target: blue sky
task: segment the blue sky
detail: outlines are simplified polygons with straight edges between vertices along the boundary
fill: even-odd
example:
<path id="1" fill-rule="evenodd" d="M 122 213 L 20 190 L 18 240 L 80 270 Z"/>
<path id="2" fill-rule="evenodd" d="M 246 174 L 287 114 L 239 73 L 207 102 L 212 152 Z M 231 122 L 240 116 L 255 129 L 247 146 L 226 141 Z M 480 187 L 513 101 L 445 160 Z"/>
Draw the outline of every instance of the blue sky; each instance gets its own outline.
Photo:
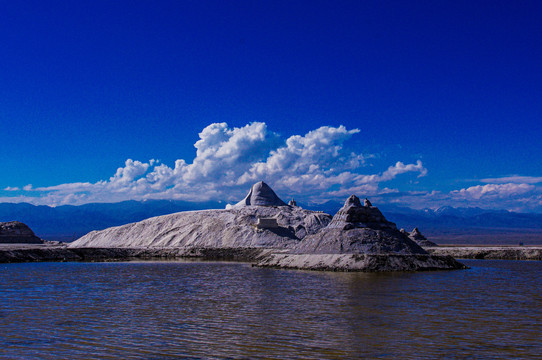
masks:
<path id="1" fill-rule="evenodd" d="M 266 180 L 282 197 L 295 197 L 309 203 L 343 199 L 351 192 L 383 202 L 420 208 L 450 205 L 542 212 L 542 20 L 542 3 L 535 1 L 351 1 L 236 1 L 94 1 L 87 4 L 75 1 L 0 1 L 0 124 L 3 132 L 0 144 L 0 201 L 55 205 L 154 198 L 233 201 L 243 195 L 253 181 Z"/>

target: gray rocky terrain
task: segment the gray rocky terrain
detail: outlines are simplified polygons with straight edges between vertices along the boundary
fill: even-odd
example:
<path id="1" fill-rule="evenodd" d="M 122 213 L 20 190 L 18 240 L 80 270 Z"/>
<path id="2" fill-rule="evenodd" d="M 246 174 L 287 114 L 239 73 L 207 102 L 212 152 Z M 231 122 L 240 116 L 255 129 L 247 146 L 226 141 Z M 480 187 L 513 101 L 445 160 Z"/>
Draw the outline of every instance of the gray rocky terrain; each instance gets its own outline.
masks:
<path id="1" fill-rule="evenodd" d="M 542 246 L 440 246 L 438 247 L 428 248 L 426 249 L 430 254 L 442 256 L 452 256 L 456 258 L 467 259 L 509 260 L 542 260 Z"/>
<path id="2" fill-rule="evenodd" d="M 413 241 L 399 231 L 394 223 L 388 221 L 378 209 L 367 201 L 363 206 L 357 196 L 353 195 L 346 200 L 344 205 L 337 213 L 327 227 L 316 233 L 309 236 L 302 242 L 296 245 L 293 252 L 298 253 L 321 253 L 330 254 L 345 253 L 368 254 L 427 254 L 424 250 Z"/>
<path id="3" fill-rule="evenodd" d="M 318 232 L 310 235 L 297 244 L 288 252 L 276 252 L 259 260 L 257 266 L 318 270 L 367 271 L 401 271 L 447 269 L 459 269 L 465 267 L 450 256 L 432 256 L 405 234 L 398 230 L 395 224 L 387 220 L 379 210 L 366 199 L 363 206 L 357 196 L 353 195 L 346 200 L 344 205 L 333 218 L 329 225 Z"/>
<path id="4" fill-rule="evenodd" d="M 17 221 L 11 221 L 9 222 L 0 222 L 0 243 L 13 243 L 36 244 L 42 244 L 43 240 L 36 236 L 32 230 L 25 224 Z"/>
<path id="5" fill-rule="evenodd" d="M 409 255 L 391 254 L 288 254 L 275 252 L 262 257 L 258 261 L 256 265 L 262 267 L 285 268 L 309 270 L 340 271 L 357 271 L 372 272 L 395 271 L 415 271 L 444 270 L 465 269 L 466 267 L 457 261 L 451 256 L 437 256 L 425 254 L 413 254 Z"/>
<path id="6" fill-rule="evenodd" d="M 233 206 L 229 205 L 223 210 L 190 211 L 155 217 L 138 222 L 89 233 L 68 246 L 69 256 L 85 259 L 112 259 L 158 257 L 192 257 L 242 260 L 255 262 L 257 266 L 344 271 L 390 271 L 452 269 L 465 268 L 450 256 L 430 255 L 414 241 L 399 231 L 394 223 L 388 221 L 379 210 L 366 199 L 363 206 L 357 196 L 351 196 L 333 218 L 325 213 L 303 209 L 293 203 L 286 205 L 267 184 L 260 182 L 253 185 L 245 198 Z"/>
<path id="7" fill-rule="evenodd" d="M 199 248 L 291 248 L 308 235 L 314 234 L 329 224 L 331 216 L 325 213 L 307 210 L 296 206 L 287 206 L 265 183 L 261 182 L 253 186 L 244 200 L 225 210 L 208 210 L 183 212 L 151 218 L 139 222 L 97 231 L 93 231 L 70 244 L 69 248 L 92 247 L 115 248 L 119 247 L 128 248 L 152 247 L 159 248 L 180 248 L 184 247 Z M 277 227 L 262 227 L 257 225 L 262 219 L 275 219 Z"/>
<path id="8" fill-rule="evenodd" d="M 406 235 L 420 246 L 425 248 L 426 247 L 433 247 L 438 246 L 437 244 L 429 240 L 421 233 L 417 227 L 416 227 L 409 233 L 407 232 L 403 229 L 399 230 Z"/>

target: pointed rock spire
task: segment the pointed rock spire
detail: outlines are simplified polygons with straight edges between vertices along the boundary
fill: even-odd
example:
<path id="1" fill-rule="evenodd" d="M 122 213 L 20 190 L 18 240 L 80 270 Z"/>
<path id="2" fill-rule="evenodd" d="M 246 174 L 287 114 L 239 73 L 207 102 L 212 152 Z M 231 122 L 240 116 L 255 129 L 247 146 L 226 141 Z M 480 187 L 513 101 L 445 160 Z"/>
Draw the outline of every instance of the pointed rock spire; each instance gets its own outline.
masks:
<path id="1" fill-rule="evenodd" d="M 438 246 L 437 244 L 429 240 L 421 233 L 417 227 L 416 227 L 409 233 L 407 233 L 408 237 L 419 245 L 422 246 Z"/>
<path id="2" fill-rule="evenodd" d="M 261 181 L 252 186 L 246 197 L 232 207 L 251 206 L 284 206 L 286 205 L 275 193 L 267 184 Z"/>
<path id="3" fill-rule="evenodd" d="M 343 208 L 351 207 L 352 206 L 357 207 L 361 207 L 361 203 L 359 198 L 357 196 L 353 195 L 351 195 L 345 202 Z"/>
<path id="4" fill-rule="evenodd" d="M 344 205 L 335 215 L 327 227 L 321 229 L 316 233 L 305 238 L 293 250 L 298 253 L 319 253 L 323 254 L 342 253 L 369 254 L 427 254 L 423 249 L 398 230 L 395 224 L 387 220 L 376 206 L 362 206 L 359 198 L 352 194 L 346 201 Z"/>
<path id="5" fill-rule="evenodd" d="M 396 230 L 396 225 L 386 219 L 377 207 L 372 206 L 362 206 L 359 198 L 352 194 L 346 201 L 344 205 L 333 218 L 332 222 L 328 226 L 336 228 L 341 228 L 345 230 L 356 228 L 366 228 L 383 229 L 387 228 Z"/>
<path id="6" fill-rule="evenodd" d="M 366 197 L 364 201 L 364 206 L 367 207 L 371 207 L 372 205 L 372 204 Z"/>

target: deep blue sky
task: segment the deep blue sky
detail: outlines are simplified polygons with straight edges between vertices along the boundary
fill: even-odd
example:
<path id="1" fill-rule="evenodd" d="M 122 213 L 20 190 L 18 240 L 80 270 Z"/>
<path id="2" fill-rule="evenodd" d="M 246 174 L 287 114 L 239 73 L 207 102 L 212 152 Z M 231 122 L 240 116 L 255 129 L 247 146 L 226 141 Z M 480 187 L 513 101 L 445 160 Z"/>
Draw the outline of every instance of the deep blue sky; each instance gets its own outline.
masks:
<path id="1" fill-rule="evenodd" d="M 0 1 L 0 6 L 0 123 L 2 131 L 0 188 L 44 187 L 70 183 L 107 181 L 128 158 L 145 162 L 154 158 L 171 167 L 178 158 L 192 164 L 198 133 L 211 123 L 226 121 L 231 129 L 260 121 L 284 139 L 326 126 L 361 130 L 343 145 L 349 149 L 373 158 L 359 173 L 378 174 L 399 161 L 412 164 L 421 159 L 428 175 L 381 185 L 403 191 L 446 192 L 491 183 L 480 179 L 528 175 L 539 201 L 542 172 L 542 1 L 245 1 L 237 2 L 211 1 Z M 0 196 L 32 195 L 21 191 L 0 191 Z"/>

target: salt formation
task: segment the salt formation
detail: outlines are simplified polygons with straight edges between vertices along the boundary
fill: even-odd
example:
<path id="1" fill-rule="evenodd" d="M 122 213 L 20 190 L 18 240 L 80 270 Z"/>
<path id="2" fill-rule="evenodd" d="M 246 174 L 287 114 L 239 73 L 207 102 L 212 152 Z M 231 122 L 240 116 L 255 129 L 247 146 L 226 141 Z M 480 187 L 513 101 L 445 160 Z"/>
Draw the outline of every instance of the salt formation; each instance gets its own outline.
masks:
<path id="1" fill-rule="evenodd" d="M 247 206 L 286 206 L 286 203 L 282 201 L 268 185 L 262 181 L 260 181 L 252 186 L 246 197 L 242 200 L 233 206 L 234 208 L 238 207 Z"/>
<path id="2" fill-rule="evenodd" d="M 42 244 L 43 240 L 36 236 L 32 230 L 25 224 L 17 221 L 11 221 L 9 222 L 0 222 L 0 243 L 15 243 L 38 244 Z"/>
<path id="3" fill-rule="evenodd" d="M 406 235 L 400 232 L 394 223 L 390 222 L 366 199 L 363 206 L 355 195 L 351 196 L 333 218 L 327 214 L 286 205 L 266 183 L 260 182 L 252 186 L 247 196 L 241 201 L 225 210 L 189 211 L 147 219 L 140 222 L 89 233 L 71 244 L 69 248 L 115 248 L 169 251 L 174 250 L 182 254 L 189 252 L 201 254 L 209 250 L 218 251 L 222 254 L 257 251 L 258 255 L 253 256 L 259 266 L 311 269 L 315 270 L 372 271 L 449 269 L 464 268 L 451 257 L 431 256 Z"/>
<path id="4" fill-rule="evenodd" d="M 372 206 L 367 199 L 363 207 L 358 197 L 352 195 L 346 201 L 344 205 L 333 218 L 330 224 L 316 234 L 308 237 L 293 249 L 298 253 L 352 253 L 375 254 L 426 254 L 423 249 L 399 231 L 394 223 L 388 221 L 377 207 Z"/>
<path id="5" fill-rule="evenodd" d="M 397 229 L 396 225 L 385 218 L 378 208 L 374 207 L 367 199 L 362 207 L 359 198 L 352 194 L 333 218 L 329 225 L 316 233 L 308 236 L 294 246 L 290 252 L 274 253 L 261 260 L 257 265 L 267 267 L 279 267 L 318 270 L 386 271 L 424 270 L 443 269 L 457 269 L 465 267 L 450 257 L 431 256 L 410 238 Z"/>
<path id="6" fill-rule="evenodd" d="M 92 232 L 73 242 L 69 247 L 142 248 L 140 247 L 179 248 L 191 247 L 196 248 L 273 248 L 280 249 L 292 247 L 306 236 L 315 233 L 330 223 L 331 215 L 286 205 L 266 183 L 260 182 L 252 186 L 247 196 L 240 202 L 226 210 L 211 210 L 183 212 L 151 218 L 139 222 Z"/>
<path id="7" fill-rule="evenodd" d="M 423 247 L 433 247 L 438 246 L 437 244 L 429 240 L 421 233 L 417 227 L 416 227 L 409 233 L 407 233 L 409 238 L 415 242 L 419 245 Z"/>

